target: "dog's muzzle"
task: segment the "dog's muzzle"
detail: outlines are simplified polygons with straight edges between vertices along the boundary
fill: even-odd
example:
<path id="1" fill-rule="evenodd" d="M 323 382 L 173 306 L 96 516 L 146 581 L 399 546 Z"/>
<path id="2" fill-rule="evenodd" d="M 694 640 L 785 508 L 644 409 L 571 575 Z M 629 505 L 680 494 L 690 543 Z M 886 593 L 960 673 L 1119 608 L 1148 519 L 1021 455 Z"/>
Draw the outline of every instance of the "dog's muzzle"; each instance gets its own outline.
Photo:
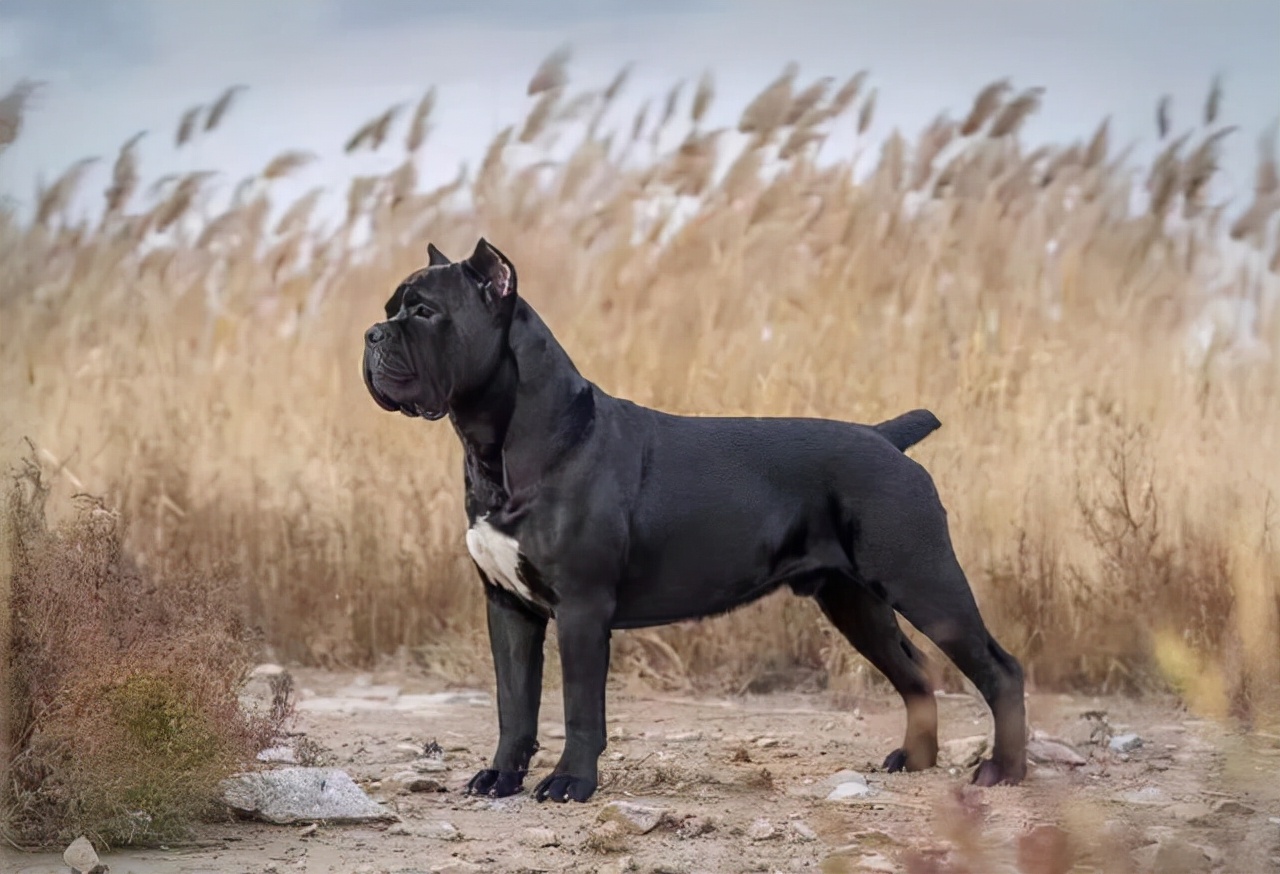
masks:
<path id="1" fill-rule="evenodd" d="M 389 359 L 382 346 L 391 336 L 392 332 L 382 324 L 377 324 L 366 330 L 363 373 L 366 386 L 376 403 L 386 411 L 399 412 L 410 417 L 419 417 L 429 421 L 434 421 L 443 418 L 447 411 L 428 408 L 417 402 L 396 400 L 388 390 L 396 393 L 395 388 L 412 386 L 416 380 L 416 375 L 402 366 L 402 362 L 393 357 Z"/>

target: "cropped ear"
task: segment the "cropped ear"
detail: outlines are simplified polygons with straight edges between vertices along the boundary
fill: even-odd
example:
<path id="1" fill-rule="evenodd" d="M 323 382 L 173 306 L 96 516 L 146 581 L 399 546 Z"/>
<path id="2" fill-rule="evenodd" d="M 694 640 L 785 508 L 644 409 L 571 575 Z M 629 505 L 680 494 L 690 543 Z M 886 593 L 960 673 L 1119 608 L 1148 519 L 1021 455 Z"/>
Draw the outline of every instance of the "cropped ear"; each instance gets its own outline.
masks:
<path id="1" fill-rule="evenodd" d="M 445 266 L 452 263 L 449 258 L 442 253 L 433 243 L 428 244 L 429 267 L 441 266 Z"/>
<path id="2" fill-rule="evenodd" d="M 517 295 L 517 275 L 513 264 L 497 249 L 487 242 L 484 238 L 480 238 L 472 255 L 468 258 L 466 263 L 469 268 L 486 286 L 486 296 L 492 302 Z"/>

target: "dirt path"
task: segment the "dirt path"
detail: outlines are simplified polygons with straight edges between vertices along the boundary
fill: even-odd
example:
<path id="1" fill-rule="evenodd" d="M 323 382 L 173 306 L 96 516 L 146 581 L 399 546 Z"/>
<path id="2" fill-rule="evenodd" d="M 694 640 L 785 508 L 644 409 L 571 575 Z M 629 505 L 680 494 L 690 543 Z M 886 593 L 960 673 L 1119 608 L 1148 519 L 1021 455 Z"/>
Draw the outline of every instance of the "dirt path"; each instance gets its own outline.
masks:
<path id="1" fill-rule="evenodd" d="M 328 763 L 343 768 L 373 796 L 398 812 L 401 822 L 379 826 L 322 826 L 306 837 L 303 827 L 234 822 L 202 828 L 196 847 L 103 854 L 112 874 L 175 872 L 369 872 L 747 872 L 959 871 L 1046 874 L 1055 870 L 1280 872 L 1280 738 L 1236 738 L 1165 703 L 1036 695 L 1029 703 L 1033 728 L 1069 743 L 1088 763 L 1036 766 L 1023 787 L 962 791 L 964 773 L 945 766 L 923 775 L 880 774 L 877 764 L 900 740 L 903 715 L 896 699 L 867 698 L 854 713 L 835 708 L 825 695 L 784 694 L 742 699 L 674 699 L 614 686 L 610 694 L 611 739 L 598 796 L 586 805 L 537 804 L 524 795 L 498 801 L 467 798 L 459 790 L 490 754 L 496 732 L 496 716 L 488 693 L 452 690 L 425 677 L 396 672 L 357 675 L 295 670 L 299 695 L 298 729 L 328 752 Z M 965 695 L 940 700 L 942 738 L 951 756 L 963 756 L 969 737 L 988 733 L 986 709 Z M 616 834 L 596 821 L 603 806 L 619 799 L 665 808 L 667 820 L 646 835 Z M 443 791 L 409 792 L 394 780 L 431 740 L 443 747 L 445 770 L 423 776 L 440 781 Z M 559 691 L 544 699 L 542 741 L 530 786 L 555 762 L 562 739 Z M 0 852 L 0 870 L 17 874 L 66 872 L 59 856 Z M 1111 733 L 1136 732 L 1143 745 L 1123 756 L 1091 736 L 1101 723 L 1090 711 L 1104 711 Z M 860 771 L 873 792 L 841 801 L 827 800 L 837 771 Z M 1063 851 L 1051 823 L 1066 824 L 1072 835 Z M 1054 864 L 1065 852 L 1077 855 L 1076 868 Z"/>

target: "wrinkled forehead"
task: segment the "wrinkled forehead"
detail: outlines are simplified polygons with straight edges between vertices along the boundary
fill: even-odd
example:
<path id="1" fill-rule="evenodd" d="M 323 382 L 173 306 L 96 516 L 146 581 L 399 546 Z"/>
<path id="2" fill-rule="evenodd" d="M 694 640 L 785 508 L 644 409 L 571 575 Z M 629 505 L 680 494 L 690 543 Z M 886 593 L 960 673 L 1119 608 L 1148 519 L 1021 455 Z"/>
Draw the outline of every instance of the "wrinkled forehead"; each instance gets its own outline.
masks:
<path id="1" fill-rule="evenodd" d="M 402 280 L 386 303 L 385 308 L 388 319 L 400 312 L 407 299 L 410 304 L 424 300 L 443 303 L 451 299 L 456 300 L 464 293 L 466 282 L 458 264 L 431 266 L 414 271 Z"/>

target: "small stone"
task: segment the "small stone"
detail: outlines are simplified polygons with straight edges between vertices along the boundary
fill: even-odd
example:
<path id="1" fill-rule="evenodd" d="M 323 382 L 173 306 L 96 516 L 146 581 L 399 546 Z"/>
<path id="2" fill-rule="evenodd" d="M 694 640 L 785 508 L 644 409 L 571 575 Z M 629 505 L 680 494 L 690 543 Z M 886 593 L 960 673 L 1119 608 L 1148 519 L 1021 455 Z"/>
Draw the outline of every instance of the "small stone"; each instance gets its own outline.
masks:
<path id="1" fill-rule="evenodd" d="M 552 829 L 538 827 L 525 828 L 521 835 L 521 840 L 525 845 L 536 848 L 554 847 L 560 845 L 560 840 Z"/>
<path id="2" fill-rule="evenodd" d="M 588 835 L 586 841 L 587 847 L 597 852 L 604 853 L 614 853 L 625 849 L 628 830 L 618 821 L 611 820 L 602 823 L 591 830 Z"/>
<path id="3" fill-rule="evenodd" d="M 1193 826 L 1208 826 L 1213 824 L 1213 811 L 1208 805 L 1196 802 L 1187 802 L 1172 805 L 1166 809 L 1165 814 L 1173 818 L 1187 823 Z"/>
<path id="4" fill-rule="evenodd" d="M 284 745 L 279 745 L 262 749 L 257 755 L 256 760 L 269 763 L 297 764 L 296 752 L 291 747 Z"/>
<path id="5" fill-rule="evenodd" d="M 596 869 L 597 874 L 625 874 L 628 872 L 635 871 L 637 867 L 632 856 L 626 855 L 610 861 L 599 866 Z"/>
<path id="6" fill-rule="evenodd" d="M 817 834 L 808 824 L 803 821 L 798 820 L 790 823 L 791 830 L 798 840 L 808 842 L 814 841 L 818 838 Z"/>
<path id="7" fill-rule="evenodd" d="M 1031 761 L 1040 764 L 1058 764 L 1072 766 L 1081 766 L 1087 764 L 1087 760 L 1065 744 L 1043 739 L 1034 739 L 1027 742 L 1027 754 Z"/>
<path id="8" fill-rule="evenodd" d="M 455 859 L 441 865 L 430 868 L 431 874 L 471 874 L 485 870 L 480 865 L 459 859 Z"/>
<path id="9" fill-rule="evenodd" d="M 843 769 L 826 778 L 824 782 L 827 786 L 834 787 L 847 782 L 854 782 L 866 785 L 866 777 L 862 774 L 856 771 L 849 769 Z"/>
<path id="10" fill-rule="evenodd" d="M 634 834 L 646 834 L 658 826 L 670 814 L 667 809 L 638 804 L 633 802 L 615 801 L 607 804 L 602 808 L 598 816 L 600 822 L 616 822 L 626 830 Z"/>
<path id="11" fill-rule="evenodd" d="M 1214 813 L 1231 816 L 1246 816 L 1253 815 L 1257 810 L 1235 799 L 1221 799 L 1214 803 L 1212 807 Z"/>
<path id="12" fill-rule="evenodd" d="M 770 737 L 761 737 L 755 741 L 757 747 L 762 748 L 772 748 L 778 746 L 779 742 L 778 739 Z"/>
<path id="13" fill-rule="evenodd" d="M 694 742 L 702 740 L 704 734 L 700 731 L 695 730 L 693 731 L 677 732 L 669 733 L 665 736 L 665 740 L 669 742 Z"/>
<path id="14" fill-rule="evenodd" d="M 1112 737 L 1108 744 L 1109 749 L 1114 752 L 1121 753 L 1130 753 L 1143 746 L 1143 741 L 1141 737 L 1134 733 L 1127 733 Z"/>
<path id="15" fill-rule="evenodd" d="M 875 792 L 867 784 L 854 781 L 848 781 L 838 785 L 825 796 L 827 801 L 838 801 L 869 796 Z"/>
<path id="16" fill-rule="evenodd" d="M 1154 870 L 1162 872 L 1185 872 L 1185 874 L 1208 874 L 1212 868 L 1212 862 L 1208 854 L 1201 848 L 1175 837 L 1171 837 L 1161 841 L 1156 851 L 1154 859 Z"/>
<path id="17" fill-rule="evenodd" d="M 79 836 L 64 850 L 63 857 L 64 862 L 78 874 L 86 874 L 99 866 L 99 858 L 92 844 L 85 837 Z"/>
<path id="18" fill-rule="evenodd" d="M 314 836 L 318 831 L 319 826 L 315 823 L 312 823 L 301 830 L 299 837 L 306 838 Z"/>
<path id="19" fill-rule="evenodd" d="M 754 841 L 761 841 L 770 839 L 776 837 L 777 831 L 774 825 L 767 818 L 757 818 L 747 827 L 746 834 L 748 838 Z"/>
<path id="20" fill-rule="evenodd" d="M 677 836 L 681 839 L 691 839 L 713 831 L 715 827 L 710 821 L 704 818 L 696 816 L 692 816 L 685 820 L 680 826 L 677 831 Z"/>
<path id="21" fill-rule="evenodd" d="M 452 823 L 443 820 L 427 821 L 419 830 L 417 834 L 427 838 L 449 841 L 455 841 L 461 838 L 460 832 Z"/>
<path id="22" fill-rule="evenodd" d="M 416 771 L 420 773 L 441 773 L 449 770 L 448 765 L 438 758 L 420 758 L 416 759 L 411 763 L 411 767 Z"/>
<path id="23" fill-rule="evenodd" d="M 387 829 L 386 834 L 392 836 L 410 836 L 413 834 L 405 823 L 398 823 Z"/>
<path id="24" fill-rule="evenodd" d="M 1147 786 L 1141 788 L 1122 793 L 1119 797 L 1121 801 L 1131 804 L 1147 805 L 1154 804 L 1165 804 L 1168 800 L 1166 794 L 1158 786 Z"/>
<path id="25" fill-rule="evenodd" d="M 984 735 L 977 735 L 946 741 L 940 745 L 940 751 L 945 761 L 958 768 L 966 768 L 977 764 L 988 749 L 988 738 Z"/>

